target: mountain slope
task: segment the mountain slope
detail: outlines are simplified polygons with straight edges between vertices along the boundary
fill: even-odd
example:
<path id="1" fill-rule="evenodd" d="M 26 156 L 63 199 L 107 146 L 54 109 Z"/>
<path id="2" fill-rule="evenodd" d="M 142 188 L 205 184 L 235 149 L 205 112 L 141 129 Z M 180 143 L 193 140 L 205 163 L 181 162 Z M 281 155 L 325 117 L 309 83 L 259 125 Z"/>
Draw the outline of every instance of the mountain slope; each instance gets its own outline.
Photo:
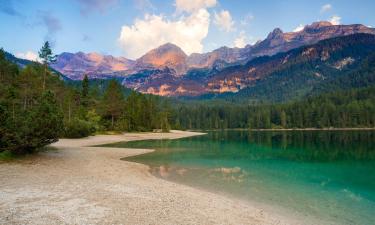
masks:
<path id="1" fill-rule="evenodd" d="M 216 96 L 216 97 L 228 99 L 232 101 L 258 101 L 262 100 L 267 101 L 279 102 L 291 100 L 320 93 L 329 92 L 334 90 L 349 89 L 355 87 L 364 87 L 375 84 L 375 36 L 367 34 L 357 34 L 325 40 L 313 45 L 303 47 L 269 57 L 261 57 L 253 60 L 243 66 L 240 66 L 235 69 L 231 68 L 224 70 L 211 78 L 207 83 L 214 87 L 218 86 L 222 88 L 228 86 L 227 88 L 237 89 L 239 93 L 228 93 Z M 216 88 L 214 91 L 218 92 Z"/>
<path id="2" fill-rule="evenodd" d="M 305 26 L 303 30 L 296 32 L 289 32 L 285 33 L 279 28 L 274 29 L 263 41 L 259 41 L 254 45 L 248 45 L 244 48 L 221 48 L 205 54 L 192 54 L 188 60 L 190 68 L 204 68 L 208 67 L 210 68 L 214 65 L 216 61 L 221 61 L 227 63 L 233 63 L 239 61 L 247 61 L 260 56 L 270 56 L 282 52 L 306 45 L 317 43 L 319 41 L 335 37 L 349 35 L 359 33 L 364 33 L 375 34 L 375 29 L 359 24 L 347 25 L 334 25 L 326 21 L 319 22 L 316 22 L 310 25 Z"/>
<path id="3" fill-rule="evenodd" d="M 209 69 L 220 70 L 226 67 L 237 64 L 243 64 L 250 60 L 260 56 L 269 56 L 306 45 L 317 43 L 318 41 L 335 37 L 361 33 L 375 34 L 375 29 L 358 24 L 350 25 L 332 25 L 330 22 L 317 22 L 307 26 L 302 30 L 298 32 L 290 32 L 284 33 L 278 28 L 274 29 L 263 41 L 259 41 L 253 45 L 248 45 L 243 48 L 236 48 L 222 47 L 211 52 L 201 54 L 195 53 L 188 56 L 176 45 L 169 43 L 163 45 L 148 52 L 143 56 L 135 61 L 120 57 L 115 57 L 107 55 L 101 55 L 97 53 L 90 53 L 86 54 L 81 52 L 75 53 L 63 53 L 58 56 L 57 61 L 53 68 L 69 77 L 73 79 L 82 79 L 84 74 L 88 74 L 90 78 L 122 77 L 139 74 L 143 70 L 155 70 L 155 72 L 166 69 L 171 69 L 175 76 L 180 77 L 189 74 L 189 70 L 202 69 Z M 166 78 L 170 75 L 166 73 Z"/>
<path id="4" fill-rule="evenodd" d="M 294 49 L 284 53 L 280 53 L 272 56 L 265 56 L 256 58 L 243 65 L 237 65 L 218 70 L 199 69 L 191 70 L 183 77 L 177 77 L 173 75 L 173 71 L 167 70 L 147 71 L 143 71 L 135 75 L 129 76 L 123 80 L 123 84 L 128 87 L 135 89 L 141 92 L 167 96 L 197 96 L 207 94 L 219 94 L 220 97 L 225 96 L 241 96 L 241 98 L 251 98 L 255 100 L 262 100 L 283 101 L 291 99 L 299 98 L 313 92 L 317 85 L 329 82 L 338 78 L 342 75 L 364 68 L 363 62 L 366 60 L 372 62 L 371 54 L 375 51 L 375 36 L 368 34 L 355 34 L 346 36 L 324 40 L 315 44 Z M 238 94 L 230 94 L 238 92 Z"/>
<path id="5" fill-rule="evenodd" d="M 138 71 L 144 69 L 163 69 L 167 67 L 171 69 L 175 70 L 177 75 L 183 75 L 187 70 L 187 66 L 186 62 L 187 56 L 179 47 L 170 43 L 168 43 L 150 51 L 137 60 L 136 61 L 135 67 Z"/>
<path id="6" fill-rule="evenodd" d="M 103 55 L 96 53 L 90 53 L 86 54 L 81 52 L 75 53 L 69 53 L 65 52 L 59 55 L 58 55 L 56 63 L 52 64 L 51 67 L 64 74 L 72 79 L 82 79 L 86 73 L 91 79 L 95 78 L 99 78 L 112 75 L 117 72 L 121 72 L 126 71 L 132 68 L 134 62 L 123 57 L 115 57 L 108 55 Z"/>

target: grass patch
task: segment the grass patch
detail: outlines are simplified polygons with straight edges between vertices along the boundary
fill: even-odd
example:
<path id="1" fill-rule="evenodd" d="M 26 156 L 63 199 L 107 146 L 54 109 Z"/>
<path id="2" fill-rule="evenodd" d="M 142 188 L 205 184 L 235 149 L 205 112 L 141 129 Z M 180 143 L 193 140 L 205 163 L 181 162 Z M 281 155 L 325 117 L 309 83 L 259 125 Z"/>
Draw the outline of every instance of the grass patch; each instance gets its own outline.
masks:
<path id="1" fill-rule="evenodd" d="M 12 152 L 5 150 L 7 151 L 0 152 L 0 161 L 9 161 L 15 158 L 15 156 Z"/>
<path id="2" fill-rule="evenodd" d="M 98 131 L 100 132 L 96 132 L 95 135 L 114 135 L 121 134 L 124 132 L 118 131 Z"/>

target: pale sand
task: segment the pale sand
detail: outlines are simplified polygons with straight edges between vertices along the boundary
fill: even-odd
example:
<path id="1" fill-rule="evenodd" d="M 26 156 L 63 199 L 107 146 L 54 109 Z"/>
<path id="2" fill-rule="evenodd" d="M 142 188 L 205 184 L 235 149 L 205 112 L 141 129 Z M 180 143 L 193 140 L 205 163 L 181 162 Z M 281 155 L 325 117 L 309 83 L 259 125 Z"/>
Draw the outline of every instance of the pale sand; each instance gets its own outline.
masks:
<path id="1" fill-rule="evenodd" d="M 199 135 L 199 133 L 176 131 L 169 133 L 130 133 L 122 135 L 102 135 L 81 139 L 63 139 L 52 145 L 57 149 L 40 153 L 35 156 L 9 163 L 0 163 L 0 224 L 146 224 L 304 224 L 306 221 L 284 217 L 270 213 L 266 210 L 251 204 L 209 192 L 166 181 L 152 176 L 145 165 L 120 160 L 120 158 L 150 152 L 151 150 L 96 147 L 84 147 L 114 142 L 149 139 L 178 138 Z"/>

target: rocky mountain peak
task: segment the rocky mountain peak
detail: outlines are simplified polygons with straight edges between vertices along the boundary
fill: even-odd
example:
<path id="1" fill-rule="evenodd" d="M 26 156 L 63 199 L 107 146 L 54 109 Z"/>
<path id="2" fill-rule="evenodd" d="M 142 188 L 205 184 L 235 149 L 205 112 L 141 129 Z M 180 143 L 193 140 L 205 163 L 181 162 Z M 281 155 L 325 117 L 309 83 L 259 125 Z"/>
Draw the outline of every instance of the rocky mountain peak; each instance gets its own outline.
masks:
<path id="1" fill-rule="evenodd" d="M 177 75 L 181 75 L 187 71 L 187 67 L 186 62 L 187 56 L 182 49 L 174 44 L 170 43 L 165 43 L 167 44 L 162 45 L 157 48 L 150 51 L 137 60 L 137 67 L 152 67 L 162 69 L 168 67 L 176 71 Z"/>
<path id="2" fill-rule="evenodd" d="M 272 39 L 282 36 L 283 32 L 280 28 L 275 28 L 267 37 L 267 39 Z"/>
<path id="3" fill-rule="evenodd" d="M 332 26 L 334 25 L 330 22 L 326 21 L 317 21 L 319 22 L 315 22 L 310 25 L 307 25 L 306 27 L 314 29 L 317 29 L 323 27 Z"/>

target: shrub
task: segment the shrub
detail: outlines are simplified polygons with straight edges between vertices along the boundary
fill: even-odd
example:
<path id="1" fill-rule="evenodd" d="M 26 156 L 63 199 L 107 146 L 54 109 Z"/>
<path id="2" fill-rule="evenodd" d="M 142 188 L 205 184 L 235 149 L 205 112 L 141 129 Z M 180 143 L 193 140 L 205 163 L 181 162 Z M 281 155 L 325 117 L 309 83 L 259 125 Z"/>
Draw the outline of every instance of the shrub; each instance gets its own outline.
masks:
<path id="1" fill-rule="evenodd" d="M 86 137 L 92 134 L 96 131 L 95 127 L 96 126 L 91 123 L 83 120 L 77 119 L 75 119 L 70 122 L 66 123 L 65 127 L 64 136 L 70 138 L 77 138 Z"/>

